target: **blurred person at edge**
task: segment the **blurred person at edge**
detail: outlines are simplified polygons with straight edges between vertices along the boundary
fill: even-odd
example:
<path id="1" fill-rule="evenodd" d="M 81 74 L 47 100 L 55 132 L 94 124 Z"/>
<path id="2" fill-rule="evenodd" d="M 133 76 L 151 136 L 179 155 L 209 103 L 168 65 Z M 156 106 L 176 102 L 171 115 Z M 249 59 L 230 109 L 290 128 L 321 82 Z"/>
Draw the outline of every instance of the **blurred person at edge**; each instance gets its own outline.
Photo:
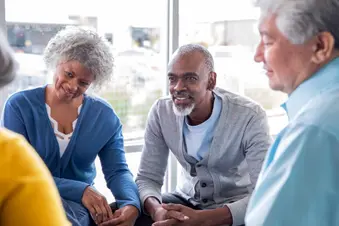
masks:
<path id="1" fill-rule="evenodd" d="M 68 218 L 74 225 L 86 226 L 96 224 L 100 224 L 112 220 L 109 225 L 133 225 L 140 212 L 140 202 L 137 188 L 125 159 L 124 146 L 121 123 L 111 106 L 105 100 L 85 94 L 90 86 L 99 87 L 111 78 L 113 71 L 113 56 L 109 44 L 95 32 L 72 26 L 59 31 L 49 42 L 44 53 L 44 60 L 48 69 L 54 72 L 54 83 L 45 86 L 18 92 L 11 96 L 6 102 L 3 116 L 3 124 L 7 128 L 23 135 L 36 150 L 50 170 L 57 186 Z M 117 202 L 110 206 L 105 197 L 94 188 L 93 181 L 96 175 L 95 158 L 99 156 L 107 184 Z M 114 206 L 114 210 L 110 209 Z"/>
<path id="2" fill-rule="evenodd" d="M 261 38 L 255 56 L 255 61 L 262 63 L 267 74 L 271 88 L 288 94 L 288 100 L 281 106 L 286 110 L 289 120 L 288 125 L 280 132 L 268 153 L 247 211 L 246 226 L 275 226 L 296 225 L 300 226 L 339 225 L 339 179 L 338 175 L 339 155 L 339 61 L 339 0 L 258 0 L 257 5 L 261 10 L 261 16 L 259 27 Z"/>
<path id="3" fill-rule="evenodd" d="M 61 200 L 50 173 L 40 157 L 24 138 L 20 135 L 10 131 L 4 128 L 0 128 L 0 149 L 1 153 L 0 164 L 0 226 L 16 226 L 20 225 L 33 226 L 51 226 L 70 225 L 66 217 Z M 9 46 L 4 36 L 0 32 L 0 89 L 11 82 L 15 78 L 16 72 L 16 64 Z"/>

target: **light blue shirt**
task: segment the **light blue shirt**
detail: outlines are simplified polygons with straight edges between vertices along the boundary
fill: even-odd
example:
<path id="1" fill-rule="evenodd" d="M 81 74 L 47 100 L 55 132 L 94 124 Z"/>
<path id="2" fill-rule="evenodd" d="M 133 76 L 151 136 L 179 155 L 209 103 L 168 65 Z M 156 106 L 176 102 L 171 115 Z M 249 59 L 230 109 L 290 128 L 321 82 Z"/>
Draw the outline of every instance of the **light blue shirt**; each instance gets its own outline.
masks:
<path id="1" fill-rule="evenodd" d="M 336 58 L 299 86 L 290 96 L 288 100 L 283 106 L 287 112 L 289 119 L 289 124 L 277 137 L 267 155 L 254 192 L 249 203 L 245 220 L 247 226 L 332 226 L 339 225 L 339 105 L 339 59 Z"/>
<path id="2" fill-rule="evenodd" d="M 213 138 L 215 128 L 218 121 L 220 115 L 222 102 L 220 97 L 214 95 L 214 100 L 212 113 L 210 117 L 204 122 L 198 125 L 194 126 L 189 125 L 187 121 L 187 117 L 185 117 L 184 123 L 184 127 L 183 131 L 186 145 L 187 153 L 198 161 L 202 160 L 205 155 L 208 151 Z"/>

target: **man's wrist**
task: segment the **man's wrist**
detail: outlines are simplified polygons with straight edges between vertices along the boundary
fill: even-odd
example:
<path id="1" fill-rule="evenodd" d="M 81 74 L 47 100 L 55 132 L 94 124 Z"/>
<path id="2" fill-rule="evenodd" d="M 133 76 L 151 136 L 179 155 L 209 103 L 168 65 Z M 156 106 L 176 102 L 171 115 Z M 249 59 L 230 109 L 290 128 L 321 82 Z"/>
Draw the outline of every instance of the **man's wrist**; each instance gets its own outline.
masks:
<path id="1" fill-rule="evenodd" d="M 151 215 L 152 220 L 155 221 L 155 216 L 158 211 L 160 211 L 161 208 L 162 210 L 162 206 L 161 205 L 156 207 Z"/>
<path id="2" fill-rule="evenodd" d="M 144 205 L 146 213 L 148 213 L 154 221 L 154 217 L 155 213 L 159 210 L 158 209 L 162 208 L 160 201 L 155 197 L 151 196 L 149 197 L 145 200 L 145 201 Z"/>

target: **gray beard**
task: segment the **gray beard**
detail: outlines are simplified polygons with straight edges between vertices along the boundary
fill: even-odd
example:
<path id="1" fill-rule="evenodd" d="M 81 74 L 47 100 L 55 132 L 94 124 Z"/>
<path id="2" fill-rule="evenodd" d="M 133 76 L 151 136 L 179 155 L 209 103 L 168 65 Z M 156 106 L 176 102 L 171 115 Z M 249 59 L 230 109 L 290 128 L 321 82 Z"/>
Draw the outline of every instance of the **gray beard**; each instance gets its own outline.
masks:
<path id="1" fill-rule="evenodd" d="M 192 104 L 189 106 L 184 107 L 180 107 L 176 106 L 173 102 L 173 110 L 175 114 L 175 115 L 180 116 L 188 116 L 193 110 L 195 106 L 196 105 Z"/>

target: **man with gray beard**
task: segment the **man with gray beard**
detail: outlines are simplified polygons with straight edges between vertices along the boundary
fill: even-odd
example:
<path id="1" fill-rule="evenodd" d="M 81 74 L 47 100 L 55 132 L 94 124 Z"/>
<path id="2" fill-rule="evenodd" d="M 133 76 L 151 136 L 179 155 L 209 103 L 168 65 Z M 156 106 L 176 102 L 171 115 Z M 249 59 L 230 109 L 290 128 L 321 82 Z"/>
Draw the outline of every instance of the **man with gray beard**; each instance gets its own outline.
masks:
<path id="1" fill-rule="evenodd" d="M 245 98 L 216 87 L 216 76 L 213 59 L 207 49 L 199 45 L 190 44 L 181 47 L 175 52 L 169 64 L 168 71 L 169 88 L 171 97 L 161 98 L 155 103 L 150 111 L 145 132 L 145 138 L 139 170 L 136 180 L 145 214 L 138 219 L 135 225 L 152 225 L 156 226 L 177 225 L 243 225 L 246 209 L 250 195 L 255 185 L 267 150 L 271 141 L 265 111 L 258 105 Z M 182 166 L 181 178 L 175 191 L 171 193 L 160 195 L 167 164 L 170 150 Z"/>

